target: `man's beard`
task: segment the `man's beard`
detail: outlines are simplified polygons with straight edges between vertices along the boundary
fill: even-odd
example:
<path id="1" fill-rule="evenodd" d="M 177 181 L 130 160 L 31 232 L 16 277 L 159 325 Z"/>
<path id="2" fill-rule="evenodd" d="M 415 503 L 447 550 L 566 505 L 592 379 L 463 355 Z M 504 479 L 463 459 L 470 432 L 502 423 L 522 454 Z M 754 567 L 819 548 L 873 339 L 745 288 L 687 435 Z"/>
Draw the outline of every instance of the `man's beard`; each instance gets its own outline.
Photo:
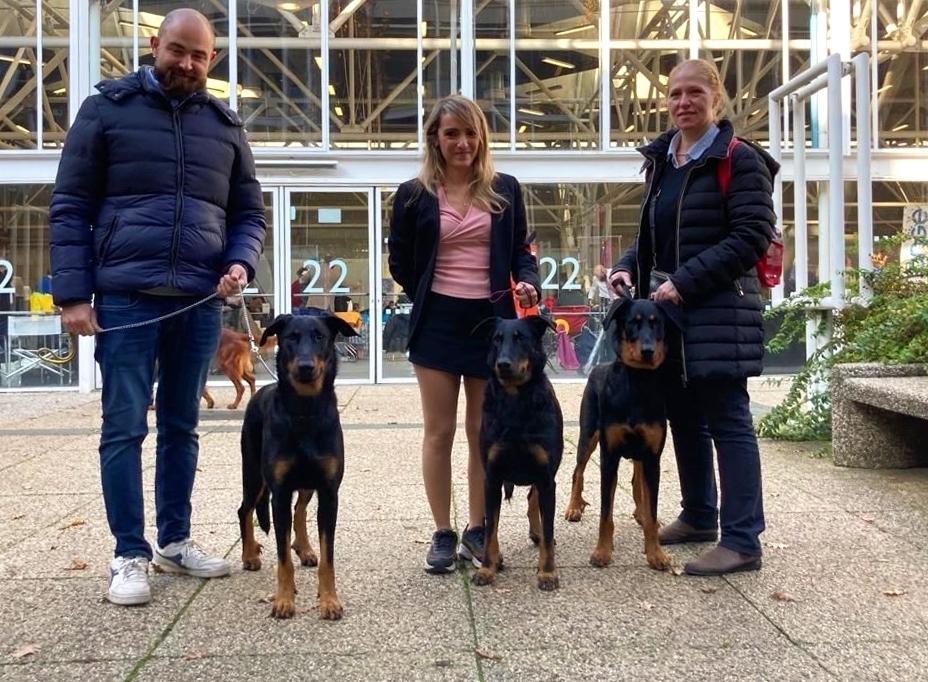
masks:
<path id="1" fill-rule="evenodd" d="M 154 67 L 154 73 L 162 88 L 166 95 L 173 97 L 185 96 L 206 88 L 206 77 L 199 78 L 186 73 L 180 69 L 164 69 L 156 64 Z"/>

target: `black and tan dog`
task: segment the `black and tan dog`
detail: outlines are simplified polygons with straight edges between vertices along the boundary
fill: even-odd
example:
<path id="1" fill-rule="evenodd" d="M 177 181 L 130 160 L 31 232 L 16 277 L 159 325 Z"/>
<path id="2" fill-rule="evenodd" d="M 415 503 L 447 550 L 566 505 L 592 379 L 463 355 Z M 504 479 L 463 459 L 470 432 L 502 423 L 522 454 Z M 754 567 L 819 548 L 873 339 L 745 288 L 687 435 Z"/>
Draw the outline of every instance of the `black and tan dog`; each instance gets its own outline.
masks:
<path id="1" fill-rule="evenodd" d="M 294 565 L 290 553 L 290 530 L 292 525 L 296 538 L 293 546 L 303 565 L 313 566 L 318 563 L 306 532 L 306 508 L 315 490 L 318 498 L 318 524 L 320 555 L 318 573 L 319 617 L 336 621 L 342 617 L 342 607 L 336 592 L 334 573 L 334 542 L 338 505 L 338 492 L 344 469 L 344 446 L 334 386 L 337 369 L 335 339 L 337 332 L 349 337 L 356 332 L 346 322 L 332 315 L 308 316 L 280 315 L 263 333 L 262 346 L 270 336 L 277 336 L 277 383 L 262 387 L 249 402 L 245 411 L 241 439 L 243 474 L 243 500 L 238 512 L 242 542 L 242 561 L 244 570 L 259 570 L 261 545 L 254 539 L 253 510 L 263 531 L 270 532 L 269 506 L 273 513 L 278 564 L 277 585 L 271 615 L 278 618 L 290 618 L 295 614 L 295 592 Z M 295 490 L 298 494 L 293 515 L 290 506 Z"/>
<path id="2" fill-rule="evenodd" d="M 496 319 L 492 330 L 489 359 L 492 375 L 487 384 L 483 406 L 480 439 L 481 458 L 485 473 L 485 546 L 482 566 L 471 578 L 475 585 L 491 584 L 502 565 L 498 537 L 498 527 L 504 486 L 507 500 L 511 498 L 514 485 L 529 485 L 529 536 L 536 544 L 540 544 L 537 585 L 541 590 L 553 590 L 559 586 L 554 554 L 555 478 L 563 452 L 563 422 L 562 413 L 551 384 L 544 373 L 547 358 L 541 341 L 545 333 L 554 324 L 542 317 L 530 316 L 515 320 Z"/>
<path id="3" fill-rule="evenodd" d="M 662 570 L 669 568 L 672 558 L 662 550 L 658 538 L 657 506 L 660 474 L 660 458 L 667 435 L 666 409 L 658 370 L 665 358 L 667 323 L 682 328 L 682 314 L 676 305 L 645 300 L 633 300 L 623 296 L 613 304 L 603 321 L 616 352 L 616 360 L 610 364 L 599 365 L 592 370 L 582 397 L 577 462 L 573 475 L 570 501 L 565 516 L 570 521 L 579 521 L 587 504 L 582 497 L 585 467 L 596 446 L 600 445 L 601 491 L 601 510 L 598 542 L 590 558 L 591 565 L 602 567 L 611 564 L 613 549 L 613 508 L 619 462 L 623 457 L 633 461 L 632 487 L 635 504 L 635 518 L 643 528 L 646 559 L 651 568 Z"/>

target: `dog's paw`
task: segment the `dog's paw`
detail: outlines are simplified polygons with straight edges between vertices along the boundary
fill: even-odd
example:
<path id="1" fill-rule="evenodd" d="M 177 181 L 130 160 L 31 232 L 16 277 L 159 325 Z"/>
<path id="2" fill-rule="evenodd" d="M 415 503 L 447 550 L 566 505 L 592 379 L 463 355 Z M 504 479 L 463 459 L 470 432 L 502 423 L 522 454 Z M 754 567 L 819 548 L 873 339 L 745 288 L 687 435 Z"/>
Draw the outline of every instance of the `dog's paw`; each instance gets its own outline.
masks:
<path id="1" fill-rule="evenodd" d="M 283 598 L 275 598 L 272 605 L 271 614 L 272 617 L 280 619 L 287 619 L 292 618 L 295 614 L 295 602 L 293 599 Z"/>
<path id="2" fill-rule="evenodd" d="M 242 560 L 242 564 L 243 570 L 250 571 L 257 571 L 261 569 L 262 563 L 260 556 L 261 545 L 257 545 L 257 550 L 252 554 L 247 555 L 243 553 Z"/>
<path id="3" fill-rule="evenodd" d="M 539 546 L 541 539 L 540 535 L 535 529 L 529 529 L 529 539 L 536 547 Z"/>
<path id="4" fill-rule="evenodd" d="M 302 566 L 310 567 L 314 567 L 318 565 L 318 557 L 312 548 L 301 549 L 295 545 L 292 548 L 299 558 Z"/>
<path id="5" fill-rule="evenodd" d="M 611 553 L 599 550 L 595 550 L 590 557 L 590 564 L 595 567 L 602 568 L 609 566 L 612 562 L 612 558 Z"/>
<path id="6" fill-rule="evenodd" d="M 572 499 L 569 503 L 564 518 L 570 522 L 578 522 L 581 520 L 583 513 L 588 505 L 588 502 L 580 496 L 576 501 Z"/>
<path id="7" fill-rule="evenodd" d="M 647 562 L 649 567 L 655 570 L 659 570 L 664 571 L 670 569 L 672 565 L 672 556 L 662 550 L 658 550 L 646 555 Z"/>
<path id="8" fill-rule="evenodd" d="M 537 584 L 539 589 L 545 591 L 552 591 L 559 588 L 559 580 L 557 572 L 556 571 L 548 573 L 538 573 Z"/>
<path id="9" fill-rule="evenodd" d="M 471 581 L 474 585 L 481 586 L 491 585 L 495 579 L 495 571 L 484 567 L 476 571 L 472 576 Z"/>
<path id="10" fill-rule="evenodd" d="M 337 596 L 331 596 L 329 597 L 320 597 L 318 606 L 319 618 L 325 620 L 341 620 L 343 616 L 343 608 Z"/>

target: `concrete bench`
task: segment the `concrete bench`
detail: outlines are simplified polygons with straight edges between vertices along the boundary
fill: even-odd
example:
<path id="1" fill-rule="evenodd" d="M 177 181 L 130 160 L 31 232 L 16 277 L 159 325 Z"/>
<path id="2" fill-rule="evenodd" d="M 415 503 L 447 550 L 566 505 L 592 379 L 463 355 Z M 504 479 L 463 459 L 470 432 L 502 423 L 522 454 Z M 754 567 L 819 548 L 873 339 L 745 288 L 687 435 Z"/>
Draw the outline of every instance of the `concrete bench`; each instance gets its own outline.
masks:
<path id="1" fill-rule="evenodd" d="M 866 468 L 903 468 L 928 466 L 928 378 L 925 365 L 885 365 L 868 363 L 836 365 L 832 370 L 831 381 L 832 403 L 832 442 L 835 465 Z"/>

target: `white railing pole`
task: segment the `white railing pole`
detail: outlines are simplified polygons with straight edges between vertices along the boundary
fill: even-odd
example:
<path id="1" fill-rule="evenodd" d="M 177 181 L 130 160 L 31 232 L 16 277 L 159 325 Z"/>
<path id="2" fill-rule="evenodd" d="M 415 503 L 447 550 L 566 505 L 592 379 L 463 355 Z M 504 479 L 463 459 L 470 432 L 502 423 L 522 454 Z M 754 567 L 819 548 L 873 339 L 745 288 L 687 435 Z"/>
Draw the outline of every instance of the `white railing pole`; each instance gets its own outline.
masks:
<path id="1" fill-rule="evenodd" d="M 857 171 L 858 269 L 868 271 L 872 269 L 873 233 L 871 160 L 872 144 L 870 112 L 871 108 L 870 60 L 868 54 L 864 52 L 855 56 L 852 61 L 856 86 L 856 100 L 857 112 L 856 125 L 857 147 Z M 860 276 L 858 292 L 865 301 L 872 297 L 872 288 L 864 278 Z"/>
<path id="2" fill-rule="evenodd" d="M 845 283 L 843 271 L 845 267 L 845 236 L 843 168 L 844 148 L 843 114 L 841 104 L 842 63 L 838 54 L 833 54 L 828 61 L 828 126 L 830 165 L 829 193 L 830 223 L 829 227 L 830 243 L 829 275 L 831 283 L 832 308 L 839 310 L 844 307 Z"/>

